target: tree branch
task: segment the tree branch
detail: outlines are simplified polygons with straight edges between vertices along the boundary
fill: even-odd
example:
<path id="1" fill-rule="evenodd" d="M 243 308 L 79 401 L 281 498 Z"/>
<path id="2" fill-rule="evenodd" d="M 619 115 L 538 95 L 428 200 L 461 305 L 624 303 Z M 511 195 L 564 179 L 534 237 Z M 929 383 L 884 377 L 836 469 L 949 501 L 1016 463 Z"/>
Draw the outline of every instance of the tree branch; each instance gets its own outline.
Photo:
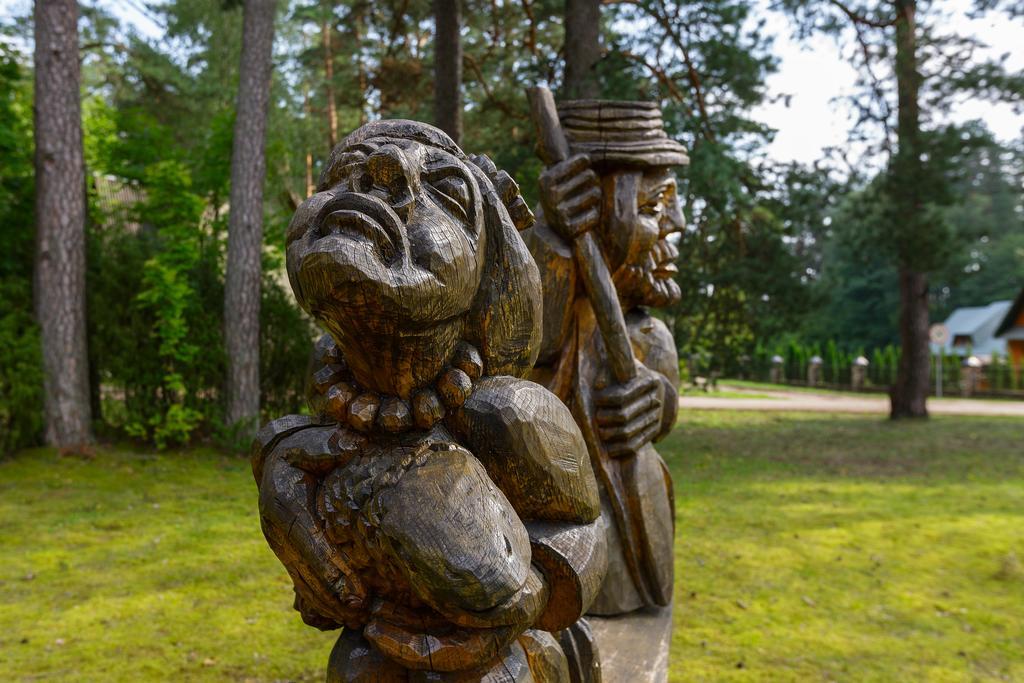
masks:
<path id="1" fill-rule="evenodd" d="M 841 10 L 854 24 L 882 29 L 894 26 L 899 17 L 893 17 L 887 21 L 879 21 L 870 19 L 856 12 L 850 8 L 840 0 L 829 0 L 829 3 Z"/>
<path id="2" fill-rule="evenodd" d="M 464 54 L 463 58 L 464 64 L 468 66 L 473 72 L 481 86 L 488 101 L 497 107 L 508 116 L 513 119 L 528 120 L 528 116 L 509 107 L 507 103 L 495 97 L 488 84 L 477 61 L 470 54 Z"/>

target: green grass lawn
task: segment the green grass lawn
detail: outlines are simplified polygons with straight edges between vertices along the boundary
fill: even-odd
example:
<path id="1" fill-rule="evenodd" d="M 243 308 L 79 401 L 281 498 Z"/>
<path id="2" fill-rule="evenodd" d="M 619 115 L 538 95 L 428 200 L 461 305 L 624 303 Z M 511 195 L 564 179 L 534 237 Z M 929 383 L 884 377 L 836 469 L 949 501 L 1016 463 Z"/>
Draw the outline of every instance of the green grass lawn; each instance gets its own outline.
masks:
<path id="1" fill-rule="evenodd" d="M 1024 681 L 1024 547 L 1024 421 L 1005 418 L 935 418 L 926 424 L 894 424 L 871 416 L 707 412 L 687 413 L 684 424 L 660 447 L 674 472 L 678 498 L 676 624 L 672 652 L 671 681 Z M 26 451 L 0 464 L 0 680 L 123 681 L 154 680 L 320 680 L 333 637 L 304 626 L 291 608 L 291 582 L 262 539 L 255 511 L 255 489 L 246 460 L 207 451 L 158 454 L 109 447 L 90 460 L 63 458 L 48 450 Z"/>
<path id="2" fill-rule="evenodd" d="M 859 392 L 797 385 L 784 385 L 746 380 L 732 379 L 720 379 L 719 386 L 723 388 L 723 393 L 727 393 L 736 398 L 761 398 L 770 397 L 763 394 L 755 394 L 749 392 L 776 392 L 817 394 L 869 398 L 888 398 L 887 391 L 875 388 L 870 391 Z M 1004 403 L 1011 401 L 1021 401 L 1023 397 L 978 397 L 970 397 L 970 401 Z M 942 397 L 928 396 L 928 402 L 937 401 L 960 400 L 964 398 L 956 392 L 951 392 L 947 390 Z"/>

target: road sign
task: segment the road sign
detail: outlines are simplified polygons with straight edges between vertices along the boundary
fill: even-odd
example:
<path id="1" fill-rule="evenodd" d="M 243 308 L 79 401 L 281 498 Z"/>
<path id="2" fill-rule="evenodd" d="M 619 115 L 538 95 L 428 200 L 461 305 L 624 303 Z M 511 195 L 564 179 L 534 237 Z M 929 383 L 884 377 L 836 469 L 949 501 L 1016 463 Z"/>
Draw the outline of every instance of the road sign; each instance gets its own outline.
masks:
<path id="1" fill-rule="evenodd" d="M 930 326 L 929 333 L 930 341 L 935 344 L 940 345 L 944 345 L 949 339 L 950 334 L 949 329 L 945 324 L 937 323 Z"/>

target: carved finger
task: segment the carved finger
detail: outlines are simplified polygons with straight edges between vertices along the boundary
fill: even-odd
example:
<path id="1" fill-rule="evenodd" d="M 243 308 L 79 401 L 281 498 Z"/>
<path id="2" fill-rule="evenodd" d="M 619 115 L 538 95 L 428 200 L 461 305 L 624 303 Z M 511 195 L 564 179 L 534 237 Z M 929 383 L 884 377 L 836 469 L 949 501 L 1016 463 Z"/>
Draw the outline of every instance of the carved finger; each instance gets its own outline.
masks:
<path id="1" fill-rule="evenodd" d="M 646 394 L 642 394 L 635 400 L 631 401 L 624 406 L 601 408 L 596 412 L 595 420 L 599 427 L 613 427 L 625 424 L 648 410 L 658 402 L 658 396 L 657 387 L 652 387 Z"/>
<path id="2" fill-rule="evenodd" d="M 596 176 L 591 170 L 587 172 L 573 176 L 551 186 L 548 191 L 549 195 L 549 199 L 560 205 L 574 196 L 586 193 L 594 189 L 598 189 Z"/>
<path id="3" fill-rule="evenodd" d="M 602 428 L 598 431 L 603 442 L 608 443 L 623 441 L 628 441 L 657 422 L 660 422 L 660 406 L 654 411 L 649 410 L 653 404 L 647 404 L 647 409 L 643 413 L 622 426 Z"/>
<path id="4" fill-rule="evenodd" d="M 652 441 L 653 437 L 657 434 L 659 423 L 656 422 L 645 430 L 628 441 L 624 442 L 616 442 L 607 445 L 606 450 L 607 454 L 611 457 L 617 458 L 635 456 L 643 446 Z"/>
<path id="5" fill-rule="evenodd" d="M 662 418 L 662 412 L 658 406 L 656 411 L 650 411 L 655 403 L 643 401 L 644 409 L 640 414 L 625 424 L 605 427 L 601 427 L 598 431 L 603 442 L 620 441 L 626 441 L 632 438 L 655 422 Z"/>
<path id="6" fill-rule="evenodd" d="M 580 173 L 590 168 L 590 160 L 588 155 L 581 153 L 573 156 L 549 168 L 545 173 L 552 173 L 553 176 L 563 180 Z"/>
<path id="7" fill-rule="evenodd" d="M 577 235 L 586 232 L 592 229 L 599 223 L 600 217 L 600 207 L 597 206 L 592 208 L 580 217 L 572 219 L 574 224 L 578 226 Z"/>
<path id="8" fill-rule="evenodd" d="M 626 383 L 613 385 L 595 393 L 595 402 L 598 407 L 613 407 L 622 406 L 631 400 L 657 386 L 658 379 L 651 375 L 640 375 Z"/>
<path id="9" fill-rule="evenodd" d="M 556 188 L 568 181 L 578 176 L 589 168 L 589 158 L 585 155 L 577 155 L 557 164 L 547 168 L 540 174 L 539 181 L 542 189 L 547 190 Z"/>
<path id="10" fill-rule="evenodd" d="M 595 206 L 600 204 L 602 196 L 599 188 L 594 187 L 578 196 L 566 201 L 563 205 L 564 212 L 571 217 L 578 215 Z"/>
<path id="11" fill-rule="evenodd" d="M 455 628 L 447 633 L 429 632 L 418 632 L 378 619 L 372 619 L 364 629 L 363 636 L 385 655 L 408 668 L 417 670 L 454 671 L 476 668 L 494 658 L 501 649 L 514 639 L 518 631 L 508 627 L 488 629 L 469 629 Z"/>
<path id="12" fill-rule="evenodd" d="M 461 609 L 450 603 L 432 605 L 453 623 L 462 627 L 479 629 L 503 626 L 525 626 L 532 623 L 548 602 L 549 590 L 543 576 L 532 566 L 526 582 L 517 593 L 501 604 L 488 610 L 475 612 Z"/>

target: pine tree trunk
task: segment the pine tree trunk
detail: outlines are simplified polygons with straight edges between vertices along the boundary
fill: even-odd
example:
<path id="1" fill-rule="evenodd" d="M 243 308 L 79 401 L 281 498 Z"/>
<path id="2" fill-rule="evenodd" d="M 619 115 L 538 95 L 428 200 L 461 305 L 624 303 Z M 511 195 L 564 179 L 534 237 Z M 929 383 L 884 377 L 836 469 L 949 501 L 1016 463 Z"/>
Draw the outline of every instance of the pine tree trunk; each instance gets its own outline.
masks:
<path id="1" fill-rule="evenodd" d="M 228 391 L 227 420 L 229 425 L 241 426 L 242 431 L 254 433 L 259 417 L 259 334 L 263 192 L 265 169 L 265 136 L 271 76 L 271 63 L 276 0 L 246 0 L 244 8 L 243 41 L 232 156 L 228 248 L 225 294 L 225 333 L 228 361 Z"/>
<path id="2" fill-rule="evenodd" d="M 899 230 L 928 230 L 930 226 L 922 224 L 924 203 L 918 180 L 923 173 L 919 113 L 919 96 L 920 78 L 917 70 L 916 17 L 916 0 L 896 0 L 897 19 L 896 28 L 896 58 L 895 71 L 898 95 L 897 150 L 890 172 L 889 193 L 893 206 L 893 218 Z M 900 250 L 899 274 L 901 299 L 900 322 L 901 355 L 896 380 L 890 391 L 892 419 L 928 416 L 926 402 L 929 387 L 930 353 L 928 342 L 928 277 L 913 266 L 915 257 L 910 246 L 902 246 Z M 907 244 L 914 244 L 917 240 L 907 240 Z"/>
<path id="3" fill-rule="evenodd" d="M 86 323 L 85 182 L 80 106 L 80 73 L 77 26 L 78 8 L 75 0 L 36 0 L 34 13 L 35 31 L 35 152 L 37 233 L 34 281 L 36 314 L 41 330 L 44 377 L 45 443 L 60 447 L 73 447 L 92 442 Z"/>
<path id="4" fill-rule="evenodd" d="M 596 70 L 596 66 L 601 57 L 600 42 L 600 0 L 566 0 L 564 21 L 565 31 L 565 73 L 564 96 L 569 99 L 579 99 L 596 98 L 600 95 L 600 85 Z"/>
<path id="5" fill-rule="evenodd" d="M 435 125 L 447 133 L 457 144 L 461 144 L 462 132 L 462 99 L 461 94 L 462 72 L 462 49 L 460 33 L 461 18 L 460 13 L 459 0 L 434 0 L 435 24 Z"/>
<path id="6" fill-rule="evenodd" d="M 313 155 L 312 150 L 307 150 L 305 156 L 305 198 L 309 198 L 314 193 L 315 185 L 313 175 Z M 308 88 L 304 87 L 303 91 L 304 113 L 307 120 L 312 120 L 312 109 L 310 101 Z"/>
<path id="7" fill-rule="evenodd" d="M 902 352 L 899 361 L 896 380 L 891 390 L 891 417 L 895 419 L 909 417 L 928 417 L 926 401 L 930 383 L 930 351 L 928 343 L 929 316 L 927 275 L 902 267 L 899 272 L 901 303 L 899 322 Z"/>
<path id="8" fill-rule="evenodd" d="M 321 31 L 322 39 L 325 76 L 325 93 L 327 101 L 327 107 L 329 142 L 330 151 L 334 149 L 338 141 L 338 121 L 335 90 L 334 89 L 334 58 L 332 41 L 333 25 L 333 6 L 331 2 L 324 2 L 325 17 L 322 23 Z"/>
<path id="9" fill-rule="evenodd" d="M 367 95 L 368 85 L 368 76 L 366 66 L 363 59 L 362 44 L 365 20 L 364 16 L 366 7 L 360 4 L 355 11 L 353 19 L 353 38 L 357 71 L 359 124 L 364 125 L 367 120 L 368 99 Z"/>

